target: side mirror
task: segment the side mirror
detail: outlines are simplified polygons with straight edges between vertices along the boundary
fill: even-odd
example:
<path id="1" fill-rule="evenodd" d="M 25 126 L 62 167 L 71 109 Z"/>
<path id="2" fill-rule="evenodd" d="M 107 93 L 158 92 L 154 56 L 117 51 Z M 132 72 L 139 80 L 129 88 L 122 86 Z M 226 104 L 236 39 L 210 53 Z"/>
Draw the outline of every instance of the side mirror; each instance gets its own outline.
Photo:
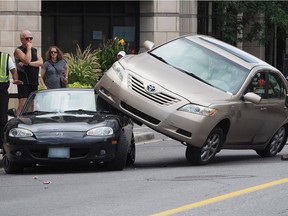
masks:
<path id="1" fill-rule="evenodd" d="M 243 96 L 244 100 L 257 104 L 260 104 L 262 98 L 260 98 L 262 97 L 252 92 L 249 92 L 247 93 Z"/>
<path id="2" fill-rule="evenodd" d="M 8 116 L 14 117 L 17 117 L 16 113 L 16 109 L 15 108 L 11 108 L 10 110 L 9 108 L 7 112 Z"/>
<path id="3" fill-rule="evenodd" d="M 152 49 L 153 48 L 155 44 L 153 42 L 146 40 L 143 44 L 144 48 L 148 51 Z"/>

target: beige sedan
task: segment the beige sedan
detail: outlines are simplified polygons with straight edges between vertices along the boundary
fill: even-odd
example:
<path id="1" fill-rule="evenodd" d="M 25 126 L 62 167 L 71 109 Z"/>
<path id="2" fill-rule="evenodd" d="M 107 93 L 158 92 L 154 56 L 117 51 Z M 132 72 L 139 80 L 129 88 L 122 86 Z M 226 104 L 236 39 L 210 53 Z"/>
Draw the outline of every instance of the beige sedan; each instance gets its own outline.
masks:
<path id="1" fill-rule="evenodd" d="M 287 86 L 285 78 L 280 71 L 261 60 L 228 44 L 207 36 L 199 35 L 183 36 L 156 47 L 150 42 L 143 43 L 148 51 L 137 55 L 127 55 L 115 63 L 104 75 L 95 87 L 98 94 L 112 105 L 133 119 L 137 123 L 146 125 L 186 145 L 186 159 L 194 164 L 208 164 L 221 149 L 253 149 L 262 157 L 272 157 L 282 150 L 286 142 L 288 133 Z"/>

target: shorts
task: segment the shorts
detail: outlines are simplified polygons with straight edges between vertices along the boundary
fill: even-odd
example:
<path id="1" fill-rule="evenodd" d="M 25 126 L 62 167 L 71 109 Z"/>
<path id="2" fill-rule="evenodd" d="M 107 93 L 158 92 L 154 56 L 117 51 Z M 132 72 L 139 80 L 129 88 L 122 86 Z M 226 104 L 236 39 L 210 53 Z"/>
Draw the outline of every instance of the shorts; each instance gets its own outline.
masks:
<path id="1" fill-rule="evenodd" d="M 18 90 L 18 99 L 24 98 L 28 98 L 29 94 L 37 90 L 38 90 L 38 85 L 28 84 L 22 84 L 24 85 L 19 85 L 17 86 Z"/>

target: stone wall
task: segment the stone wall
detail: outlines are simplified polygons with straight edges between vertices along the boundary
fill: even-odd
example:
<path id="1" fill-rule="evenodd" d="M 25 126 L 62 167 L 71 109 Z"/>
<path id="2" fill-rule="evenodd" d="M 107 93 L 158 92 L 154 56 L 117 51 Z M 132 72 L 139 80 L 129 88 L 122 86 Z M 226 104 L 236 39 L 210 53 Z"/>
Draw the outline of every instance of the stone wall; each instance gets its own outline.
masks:
<path id="1" fill-rule="evenodd" d="M 152 41 L 157 45 L 158 45 L 181 35 L 186 34 L 197 33 L 197 1 L 183 0 L 177 0 L 173 1 L 169 0 L 156 0 L 152 1 L 140 1 L 140 47 L 146 39 Z"/>
<path id="2" fill-rule="evenodd" d="M 0 5 L 0 51 L 6 52 L 10 54 L 13 60 L 14 60 L 13 54 L 16 47 L 20 45 L 20 41 L 19 36 L 21 31 L 26 29 L 30 30 L 33 34 L 33 46 L 37 48 L 41 53 L 41 0 L 1 0 Z M 12 97 L 9 102 L 9 107 L 18 107 L 18 100 Z M 11 83 L 9 89 L 9 93 L 17 93 L 17 87 Z"/>

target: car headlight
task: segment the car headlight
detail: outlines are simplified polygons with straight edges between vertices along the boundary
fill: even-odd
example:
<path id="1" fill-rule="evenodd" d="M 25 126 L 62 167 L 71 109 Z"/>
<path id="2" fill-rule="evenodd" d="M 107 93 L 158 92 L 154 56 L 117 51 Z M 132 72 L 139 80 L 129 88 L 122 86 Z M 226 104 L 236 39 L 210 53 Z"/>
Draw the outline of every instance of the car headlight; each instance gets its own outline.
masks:
<path id="1" fill-rule="evenodd" d="M 26 129 L 20 128 L 14 128 L 9 131 L 9 136 L 12 137 L 18 137 L 16 138 L 23 137 L 29 137 L 33 136 L 33 133 L 30 131 Z"/>
<path id="2" fill-rule="evenodd" d="M 115 62 L 112 66 L 113 71 L 114 71 L 121 81 L 123 80 L 123 77 L 125 70 L 119 62 Z"/>
<path id="3" fill-rule="evenodd" d="M 103 136 L 112 135 L 113 133 L 113 129 L 110 127 L 96 127 L 98 128 L 89 129 L 91 130 L 87 131 L 87 135 L 92 136 Z"/>
<path id="4" fill-rule="evenodd" d="M 212 116 L 216 114 L 217 113 L 217 109 L 211 108 L 206 107 L 194 104 L 188 104 L 178 109 L 178 110 L 187 112 L 201 115 L 206 116 Z"/>

